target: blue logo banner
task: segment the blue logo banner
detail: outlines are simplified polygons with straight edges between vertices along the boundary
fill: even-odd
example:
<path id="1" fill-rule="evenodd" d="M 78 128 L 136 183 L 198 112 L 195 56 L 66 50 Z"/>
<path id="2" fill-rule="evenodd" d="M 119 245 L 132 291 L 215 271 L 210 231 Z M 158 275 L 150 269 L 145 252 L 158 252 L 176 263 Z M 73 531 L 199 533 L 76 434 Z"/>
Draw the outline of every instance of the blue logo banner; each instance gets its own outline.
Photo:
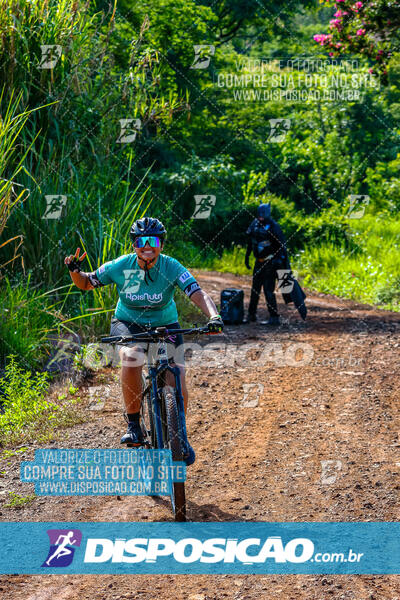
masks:
<path id="1" fill-rule="evenodd" d="M 400 574 L 400 523 L 384 522 L 370 523 L 286 523 L 248 522 L 202 523 L 98 523 L 9 522 L 0 524 L 1 551 L 0 556 L 0 574 L 269 574 Z"/>

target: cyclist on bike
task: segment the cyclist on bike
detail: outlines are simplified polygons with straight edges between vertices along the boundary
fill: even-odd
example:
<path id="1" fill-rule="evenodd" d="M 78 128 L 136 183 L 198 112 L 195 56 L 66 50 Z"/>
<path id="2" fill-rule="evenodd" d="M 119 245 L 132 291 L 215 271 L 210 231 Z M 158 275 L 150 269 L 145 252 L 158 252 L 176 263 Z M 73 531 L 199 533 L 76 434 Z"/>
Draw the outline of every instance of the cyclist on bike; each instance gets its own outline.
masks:
<path id="1" fill-rule="evenodd" d="M 65 258 L 72 280 L 77 287 L 83 290 L 93 289 L 109 284 L 116 284 L 119 296 L 119 300 L 111 324 L 110 336 L 128 335 L 143 332 L 146 326 L 156 327 L 165 326 L 169 329 L 180 328 L 176 306 L 173 298 L 175 285 L 179 287 L 208 318 L 209 332 L 218 333 L 223 330 L 223 322 L 212 299 L 199 285 L 190 272 L 175 259 L 162 253 L 166 236 L 166 230 L 161 222 L 155 218 L 146 217 L 136 221 L 132 226 L 130 233 L 134 251 L 104 264 L 94 271 L 89 273 L 81 271 L 80 265 L 86 254 L 79 256 L 79 247 L 76 253 Z M 127 433 L 121 438 L 121 443 L 140 447 L 144 442 L 139 420 L 140 415 L 142 384 L 141 376 L 143 360 L 138 361 L 138 352 L 142 353 L 147 345 L 135 343 L 135 347 L 124 347 L 120 350 L 122 391 L 128 425 Z M 185 379 L 184 364 L 177 364 L 180 371 L 185 412 L 187 408 L 188 394 Z M 184 457 L 187 465 L 193 464 L 195 458 L 194 449 L 190 446 L 189 454 Z M 181 334 L 173 336 L 173 343 L 176 348 L 184 342 Z M 174 385 L 174 379 L 171 373 L 167 373 L 167 385 Z"/>

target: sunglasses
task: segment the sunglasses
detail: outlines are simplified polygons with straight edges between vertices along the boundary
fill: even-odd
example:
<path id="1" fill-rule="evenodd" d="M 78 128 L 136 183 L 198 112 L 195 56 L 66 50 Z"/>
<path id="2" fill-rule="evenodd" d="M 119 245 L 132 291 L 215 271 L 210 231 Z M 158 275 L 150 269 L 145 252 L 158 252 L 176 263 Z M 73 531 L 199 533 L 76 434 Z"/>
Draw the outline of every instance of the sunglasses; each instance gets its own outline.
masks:
<path id="1" fill-rule="evenodd" d="M 144 248 L 146 244 L 147 242 L 151 248 L 159 248 L 161 245 L 161 241 L 159 237 L 153 236 L 143 236 L 135 239 L 133 243 L 136 248 Z"/>

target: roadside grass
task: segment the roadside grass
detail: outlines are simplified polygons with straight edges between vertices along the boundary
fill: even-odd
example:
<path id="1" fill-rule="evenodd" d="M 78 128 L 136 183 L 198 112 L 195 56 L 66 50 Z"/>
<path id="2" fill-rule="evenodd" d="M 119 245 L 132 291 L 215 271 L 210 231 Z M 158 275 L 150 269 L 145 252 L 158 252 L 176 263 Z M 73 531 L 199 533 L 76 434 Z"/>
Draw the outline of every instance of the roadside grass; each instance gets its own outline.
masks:
<path id="1" fill-rule="evenodd" d="M 245 248 L 238 246 L 234 246 L 230 249 L 224 249 L 220 257 L 209 257 L 204 261 L 202 266 L 197 268 L 222 272 L 228 272 L 240 275 L 250 274 L 252 271 L 247 269 L 244 263 L 245 259 Z M 253 260 L 252 258 L 251 265 Z"/>
<path id="2" fill-rule="evenodd" d="M 23 507 L 29 504 L 35 500 L 36 496 L 35 494 L 28 495 L 26 496 L 22 496 L 12 491 L 8 491 L 9 496 L 8 501 L 2 506 L 5 508 L 14 508 L 18 509 Z"/>
<path id="3" fill-rule="evenodd" d="M 328 243 L 305 248 L 303 252 L 298 254 L 293 262 L 293 266 L 297 268 L 305 286 L 310 289 L 372 304 L 394 311 L 400 311 L 400 222 L 385 215 L 367 215 L 360 219 L 354 220 L 351 224 L 351 234 L 356 247 L 354 251 L 350 253 L 344 247 Z"/>
<path id="4" fill-rule="evenodd" d="M 194 326 L 192 325 L 196 324 L 201 325 L 205 324 L 207 320 L 203 313 L 191 302 L 183 292 L 177 291 L 175 294 L 175 302 L 177 307 L 178 315 L 179 322 L 182 328 Z"/>
<path id="5" fill-rule="evenodd" d="M 26 370 L 17 362 L 16 357 L 11 355 L 8 359 L 5 369 L 5 374 L 0 380 L 0 387 L 2 394 L 0 417 L 0 439 L 3 447 L 32 442 L 41 443 L 47 442 L 55 437 L 58 429 L 68 427 L 80 422 L 84 421 L 84 416 L 79 407 L 80 396 L 76 396 L 71 394 L 62 402 L 57 403 L 47 399 L 50 385 L 49 376 L 46 372 L 36 373 Z"/>
<path id="6" fill-rule="evenodd" d="M 29 274 L 27 278 L 17 284 L 6 277 L 0 290 L 0 367 L 4 367 L 4 360 L 7 355 L 17 354 L 28 368 L 39 368 L 49 356 L 50 348 L 47 339 L 49 333 L 55 331 L 62 318 L 62 314 L 58 311 L 62 301 L 54 301 L 48 291 L 41 291 L 31 286 L 31 278 Z"/>
<path id="7" fill-rule="evenodd" d="M 12 267 L 16 259 L 24 267 L 23 255 L 20 249 L 24 238 L 21 231 L 15 236 L 16 230 L 10 239 L 4 240 L 3 234 L 8 235 L 7 222 L 18 207 L 27 197 L 28 190 L 16 183 L 17 192 L 14 187 L 16 177 L 22 173 L 28 175 L 24 162 L 35 140 L 31 140 L 21 151 L 20 138 L 28 120 L 39 108 L 32 110 L 21 110 L 23 92 L 19 91 L 17 95 L 12 88 L 8 100 L 5 100 L 7 86 L 5 84 L 0 92 L 1 119 L 0 134 L 0 257 L 0 281 L 4 276 L 4 269 Z M 0 8 L 0 23 L 2 20 L 2 8 Z"/>
<path id="8" fill-rule="evenodd" d="M 22 453 L 24 453 L 29 449 L 28 446 L 13 450 L 4 450 L 0 455 L 0 459 L 7 459 L 18 455 Z"/>

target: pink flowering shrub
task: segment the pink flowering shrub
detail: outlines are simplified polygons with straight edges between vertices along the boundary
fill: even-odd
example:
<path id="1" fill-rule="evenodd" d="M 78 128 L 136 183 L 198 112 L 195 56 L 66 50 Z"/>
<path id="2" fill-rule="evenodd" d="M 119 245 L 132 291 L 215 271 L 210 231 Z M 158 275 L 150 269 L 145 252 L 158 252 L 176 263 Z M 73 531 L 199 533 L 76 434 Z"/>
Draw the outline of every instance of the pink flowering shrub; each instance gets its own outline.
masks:
<path id="1" fill-rule="evenodd" d="M 330 33 L 325 33 L 314 35 L 313 40 L 329 52 L 329 56 L 338 56 L 342 54 L 361 54 L 374 61 L 375 65 L 369 69 L 369 72 L 379 74 L 384 84 L 386 81 L 387 65 L 392 53 L 392 47 L 397 44 L 396 35 L 400 28 L 400 0 L 366 0 L 362 1 L 346 0 L 321 0 L 335 7 L 335 11 L 329 25 Z"/>

